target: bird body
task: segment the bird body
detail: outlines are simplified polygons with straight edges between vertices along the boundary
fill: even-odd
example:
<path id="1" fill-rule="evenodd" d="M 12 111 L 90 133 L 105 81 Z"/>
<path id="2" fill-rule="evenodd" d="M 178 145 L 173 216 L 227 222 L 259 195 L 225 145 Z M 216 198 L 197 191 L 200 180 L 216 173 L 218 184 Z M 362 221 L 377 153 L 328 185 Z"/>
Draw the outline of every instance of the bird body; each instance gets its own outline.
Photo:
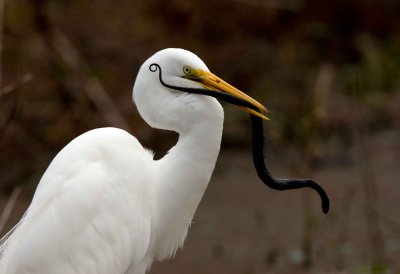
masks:
<path id="1" fill-rule="evenodd" d="M 153 183 L 152 178 L 142 176 L 150 173 L 152 157 L 150 153 L 144 149 L 135 138 L 126 132 L 115 128 L 104 128 L 90 131 L 76 138 L 56 156 L 41 179 L 31 204 L 22 221 L 8 240 L 7 247 L 2 259 L 0 273 L 16 273 L 20 274 L 37 273 L 123 273 L 131 263 L 142 260 L 150 243 L 151 223 L 151 207 L 149 201 L 153 200 L 149 186 Z"/>
<path id="2" fill-rule="evenodd" d="M 125 131 L 114 128 L 103 128 L 90 131 L 76 138 L 56 156 L 41 179 L 31 204 L 22 222 L 10 237 L 6 252 L 2 259 L 0 273 L 16 273 L 20 274 L 37 273 L 100 273 L 127 273 L 138 274 L 145 273 L 153 260 L 162 260 L 172 256 L 183 243 L 195 211 L 208 183 L 217 158 L 222 131 L 212 140 L 204 138 L 204 128 L 190 131 L 190 135 L 180 136 L 178 143 L 165 157 L 157 161 L 153 160 L 153 154 L 141 146 L 137 139 Z M 207 140 L 208 148 L 204 147 L 201 140 Z M 199 169 L 204 172 L 196 174 L 193 169 Z M 185 157 L 179 157 L 182 151 L 186 152 Z"/>
<path id="3" fill-rule="evenodd" d="M 195 212 L 210 179 L 219 153 L 223 123 L 223 109 L 216 99 L 211 97 L 168 90 L 157 81 L 158 77 L 147 68 L 153 61 L 162 65 L 167 79 L 170 83 L 199 88 L 200 83 L 181 78 L 182 68 L 187 65 L 208 72 L 207 68 L 199 58 L 190 52 L 178 49 L 167 49 L 156 54 L 143 64 L 138 74 L 134 87 L 133 98 L 141 115 L 152 127 L 179 132 L 179 141 L 161 160 L 154 160 L 152 152 L 143 148 L 136 138 L 121 129 L 111 128 L 96 129 L 83 134 L 72 141 L 58 153 L 42 177 L 27 212 L 11 233 L 7 235 L 0 249 L 0 273 L 15 274 L 68 274 L 89 273 L 144 274 L 154 261 L 170 258 L 183 243 Z"/>
<path id="4" fill-rule="evenodd" d="M 224 115 L 223 109 L 215 98 L 234 104 L 251 114 L 253 129 L 253 157 L 256 169 L 263 182 L 274 189 L 283 190 L 304 187 L 314 188 L 321 195 L 324 213 L 329 209 L 329 199 L 321 187 L 311 180 L 284 180 L 273 178 L 264 164 L 262 123 L 260 118 L 267 119 L 262 113 L 268 110 L 255 100 L 211 73 L 203 62 L 193 53 L 180 49 L 165 49 L 151 56 L 140 68 L 133 89 L 133 99 L 141 116 L 151 127 L 178 132 L 179 136 L 177 144 L 161 159 L 154 161 L 152 152 L 144 148 L 135 137 L 123 130 L 115 128 L 102 128 L 89 131 L 74 139 L 56 155 L 40 180 L 32 201 L 21 221 L 0 241 L 0 274 L 144 274 L 154 261 L 160 261 L 173 256 L 178 248 L 182 246 L 196 210 L 210 180 L 219 153 L 222 134 Z"/>

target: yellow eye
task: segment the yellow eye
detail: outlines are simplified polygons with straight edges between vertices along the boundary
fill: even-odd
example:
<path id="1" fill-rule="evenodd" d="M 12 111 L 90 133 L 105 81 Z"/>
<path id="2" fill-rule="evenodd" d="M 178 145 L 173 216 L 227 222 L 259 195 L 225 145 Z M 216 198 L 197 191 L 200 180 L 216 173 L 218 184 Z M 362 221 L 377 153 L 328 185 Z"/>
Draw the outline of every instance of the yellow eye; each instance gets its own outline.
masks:
<path id="1" fill-rule="evenodd" d="M 185 66 L 183 69 L 184 74 L 190 74 L 191 72 L 191 68 L 189 66 Z"/>

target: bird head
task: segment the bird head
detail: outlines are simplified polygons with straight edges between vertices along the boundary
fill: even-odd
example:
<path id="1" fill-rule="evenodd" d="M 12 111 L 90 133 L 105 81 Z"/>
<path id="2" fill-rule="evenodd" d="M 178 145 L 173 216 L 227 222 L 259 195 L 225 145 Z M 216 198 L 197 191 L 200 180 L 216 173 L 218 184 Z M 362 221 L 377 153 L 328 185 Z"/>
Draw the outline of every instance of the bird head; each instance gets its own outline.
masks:
<path id="1" fill-rule="evenodd" d="M 133 90 L 133 99 L 137 107 L 139 112 L 149 125 L 156 128 L 172 130 L 179 132 L 187 128 L 190 124 L 195 123 L 202 119 L 205 120 L 223 120 L 223 111 L 220 105 L 215 98 L 220 99 L 239 106 L 243 110 L 264 119 L 269 119 L 262 113 L 269 112 L 264 106 L 246 94 L 239 90 L 209 71 L 204 62 L 196 55 L 186 50 L 180 49 L 170 48 L 159 51 L 149 58 L 141 67 L 137 76 Z"/>

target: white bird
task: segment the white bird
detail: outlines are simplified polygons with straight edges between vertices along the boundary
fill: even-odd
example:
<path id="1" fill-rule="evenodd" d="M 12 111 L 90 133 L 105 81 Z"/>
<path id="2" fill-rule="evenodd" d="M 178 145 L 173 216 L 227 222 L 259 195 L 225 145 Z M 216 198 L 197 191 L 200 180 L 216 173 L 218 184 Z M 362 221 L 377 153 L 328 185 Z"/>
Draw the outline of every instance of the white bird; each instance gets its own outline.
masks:
<path id="1" fill-rule="evenodd" d="M 177 144 L 161 160 L 154 160 L 152 152 L 143 148 L 137 139 L 124 130 L 113 128 L 102 128 L 89 131 L 74 139 L 56 155 L 41 179 L 30 205 L 22 219 L 2 240 L 0 270 L 1 274 L 75 274 L 79 273 L 118 274 L 144 274 L 153 262 L 170 258 L 183 243 L 195 212 L 211 177 L 220 148 L 224 114 L 221 106 L 216 99 L 208 96 L 173 90 L 162 83 L 185 88 L 211 88 L 215 91 L 231 95 L 261 110 L 266 110 L 262 105 L 209 72 L 207 66 L 193 53 L 180 49 L 165 49 L 151 56 L 140 68 L 133 90 L 133 99 L 141 116 L 151 127 L 178 132 L 179 136 Z M 163 77 L 150 68 L 153 63 L 157 65 Z M 254 110 L 241 106 L 245 110 L 254 114 Z M 257 115 L 266 119 L 261 113 Z"/>

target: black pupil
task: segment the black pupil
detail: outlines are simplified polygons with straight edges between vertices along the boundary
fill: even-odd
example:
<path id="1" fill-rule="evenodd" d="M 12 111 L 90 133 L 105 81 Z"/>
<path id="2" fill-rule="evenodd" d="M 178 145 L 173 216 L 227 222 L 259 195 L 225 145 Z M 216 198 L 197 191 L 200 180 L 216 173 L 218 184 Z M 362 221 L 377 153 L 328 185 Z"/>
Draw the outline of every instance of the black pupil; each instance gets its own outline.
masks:
<path id="1" fill-rule="evenodd" d="M 185 72 L 189 73 L 190 71 L 190 69 L 186 67 L 185 70 Z"/>

